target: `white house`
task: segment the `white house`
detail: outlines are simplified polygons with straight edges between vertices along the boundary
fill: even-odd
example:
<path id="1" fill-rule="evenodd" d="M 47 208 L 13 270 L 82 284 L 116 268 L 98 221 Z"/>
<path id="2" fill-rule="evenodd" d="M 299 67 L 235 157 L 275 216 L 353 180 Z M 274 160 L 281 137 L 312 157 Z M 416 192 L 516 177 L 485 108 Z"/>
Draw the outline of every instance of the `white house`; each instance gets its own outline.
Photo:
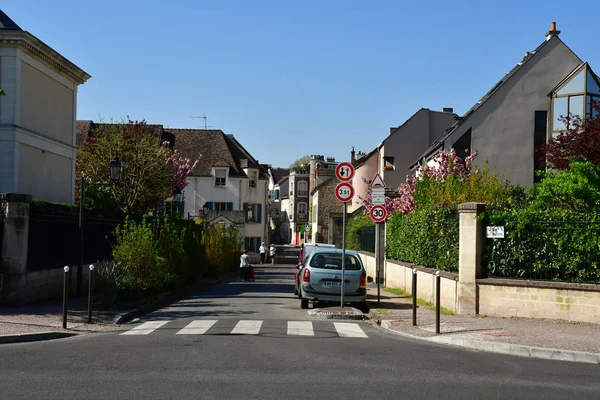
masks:
<path id="1" fill-rule="evenodd" d="M 73 203 L 75 183 L 77 87 L 90 79 L 89 75 L 33 35 L 23 30 L 0 10 L 0 88 L 7 94 L 0 98 L 0 193 L 17 193 L 30 194 L 36 199 L 68 203 Z"/>
<path id="2" fill-rule="evenodd" d="M 251 252 L 257 251 L 262 241 L 266 241 L 268 216 L 268 177 L 267 172 L 232 135 L 226 135 L 220 130 L 168 129 L 164 131 L 175 136 L 175 148 L 184 156 L 199 162 L 189 179 L 189 183 L 184 192 L 184 216 L 207 217 L 210 224 L 222 224 L 238 226 L 244 237 L 245 247 Z M 208 214 L 204 216 L 203 208 L 208 207 Z"/>
<path id="3" fill-rule="evenodd" d="M 269 167 L 268 171 L 269 175 L 269 198 L 270 220 L 269 224 L 270 234 L 270 243 L 288 244 L 291 240 L 289 210 L 289 178 L 290 170 L 283 168 L 275 168 Z M 283 205 L 283 199 L 287 199 L 285 207 Z"/>

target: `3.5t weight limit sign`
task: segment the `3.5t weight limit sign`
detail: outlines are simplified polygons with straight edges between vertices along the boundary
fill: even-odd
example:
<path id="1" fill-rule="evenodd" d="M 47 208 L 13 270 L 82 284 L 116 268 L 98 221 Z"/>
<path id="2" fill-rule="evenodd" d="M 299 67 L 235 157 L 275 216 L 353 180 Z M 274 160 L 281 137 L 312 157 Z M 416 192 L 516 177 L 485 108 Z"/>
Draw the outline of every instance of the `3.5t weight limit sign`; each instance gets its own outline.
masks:
<path id="1" fill-rule="evenodd" d="M 376 205 L 371 208 L 370 215 L 372 219 L 375 223 L 379 223 L 384 221 L 387 217 L 387 211 L 385 207 L 380 205 Z"/>
<path id="2" fill-rule="evenodd" d="M 354 196 L 354 189 L 352 185 L 348 183 L 344 182 L 340 183 L 336 186 L 336 188 L 335 193 L 338 200 L 345 203 L 346 202 L 350 201 Z"/>

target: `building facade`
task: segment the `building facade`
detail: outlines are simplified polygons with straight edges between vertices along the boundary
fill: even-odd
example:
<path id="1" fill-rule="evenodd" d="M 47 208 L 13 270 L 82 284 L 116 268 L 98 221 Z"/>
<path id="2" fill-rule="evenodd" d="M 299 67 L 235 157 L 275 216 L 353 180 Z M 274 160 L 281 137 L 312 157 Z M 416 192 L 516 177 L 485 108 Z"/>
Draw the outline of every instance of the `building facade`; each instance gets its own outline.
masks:
<path id="1" fill-rule="evenodd" d="M 29 194 L 36 199 L 67 203 L 73 203 L 75 188 L 77 87 L 86 82 L 90 76 L 33 35 L 23 30 L 0 10 L 0 86 L 6 94 L 0 97 L 0 193 L 16 193 Z"/>

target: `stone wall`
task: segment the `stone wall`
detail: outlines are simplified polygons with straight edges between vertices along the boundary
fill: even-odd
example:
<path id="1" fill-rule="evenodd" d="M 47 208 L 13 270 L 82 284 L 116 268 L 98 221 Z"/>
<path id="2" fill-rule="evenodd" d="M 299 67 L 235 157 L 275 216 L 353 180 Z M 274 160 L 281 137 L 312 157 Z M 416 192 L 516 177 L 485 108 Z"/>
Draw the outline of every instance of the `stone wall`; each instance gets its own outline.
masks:
<path id="1" fill-rule="evenodd" d="M 335 197 L 335 188 L 338 182 L 336 179 L 332 179 L 318 188 L 318 211 L 317 234 L 316 242 L 327 243 L 329 235 L 329 229 L 330 215 L 333 213 L 338 213 L 342 212 L 342 203 Z"/>

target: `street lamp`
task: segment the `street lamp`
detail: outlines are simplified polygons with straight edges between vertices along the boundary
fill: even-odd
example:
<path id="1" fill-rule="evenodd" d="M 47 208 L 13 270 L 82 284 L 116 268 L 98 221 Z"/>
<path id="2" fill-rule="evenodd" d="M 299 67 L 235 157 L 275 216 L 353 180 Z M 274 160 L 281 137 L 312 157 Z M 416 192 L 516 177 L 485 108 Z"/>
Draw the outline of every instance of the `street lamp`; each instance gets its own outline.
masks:
<path id="1" fill-rule="evenodd" d="M 171 206 L 171 216 L 173 216 L 173 203 L 175 203 L 177 209 L 180 204 L 181 204 L 182 198 L 182 193 L 181 189 L 176 189 L 173 193 L 172 197 Z"/>
<path id="2" fill-rule="evenodd" d="M 85 178 L 82 172 L 81 178 L 79 208 L 79 221 L 80 243 L 80 257 L 77 274 L 77 296 L 80 296 L 82 287 L 82 275 L 84 252 L 84 238 L 83 234 L 84 216 L 84 205 L 85 183 Z M 116 183 L 121 180 L 124 164 L 117 155 L 108 164 L 111 181 Z M 97 183 L 97 185 L 109 185 L 106 183 Z"/>
<path id="3" fill-rule="evenodd" d="M 202 210 L 204 217 L 208 217 L 207 216 L 210 210 L 209 206 L 205 203 L 202 208 Z"/>

